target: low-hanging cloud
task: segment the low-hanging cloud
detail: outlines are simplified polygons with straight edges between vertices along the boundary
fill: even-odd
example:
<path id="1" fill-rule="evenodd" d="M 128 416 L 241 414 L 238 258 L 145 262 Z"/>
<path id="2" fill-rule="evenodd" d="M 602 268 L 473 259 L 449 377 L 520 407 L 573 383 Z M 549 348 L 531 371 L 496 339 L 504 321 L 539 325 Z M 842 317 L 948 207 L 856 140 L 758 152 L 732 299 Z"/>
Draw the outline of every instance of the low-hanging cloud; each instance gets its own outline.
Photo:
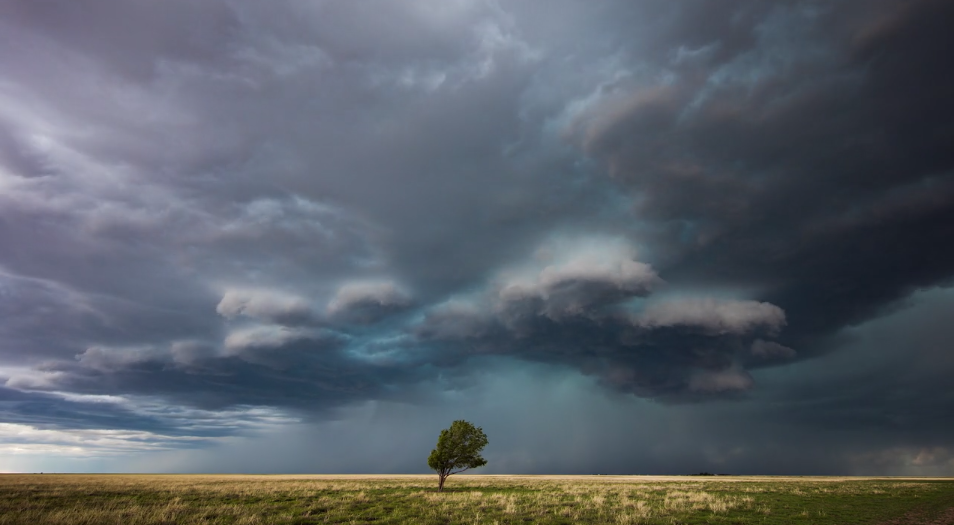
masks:
<path id="1" fill-rule="evenodd" d="M 669 300 L 651 304 L 645 310 L 634 316 L 634 323 L 641 327 L 651 328 L 685 326 L 698 329 L 714 335 L 731 334 L 743 334 L 761 330 L 776 335 L 786 323 L 784 311 L 777 306 L 766 302 L 733 300 L 721 300 L 710 298 L 685 298 L 674 300 Z"/>
<path id="2" fill-rule="evenodd" d="M 318 331 L 284 327 L 279 325 L 262 325 L 238 329 L 228 334 L 223 342 L 224 349 L 228 352 L 240 352 L 251 349 L 273 349 L 280 348 L 292 342 L 319 338 L 321 333 Z"/>
<path id="3" fill-rule="evenodd" d="M 731 394 L 751 389 L 756 382 L 743 367 L 791 356 L 775 350 L 789 348 L 756 337 L 776 337 L 785 325 L 784 310 L 766 302 L 692 297 L 677 299 L 657 299 L 652 295 L 666 283 L 649 264 L 636 260 L 637 250 L 622 239 L 585 239 L 566 238 L 544 243 L 529 260 L 513 264 L 498 273 L 485 288 L 431 307 L 410 332 L 423 343 L 435 344 L 462 355 L 496 354 L 567 365 L 597 377 L 608 387 L 644 396 L 675 401 Z M 640 311 L 631 301 L 648 302 Z M 761 361 L 751 358 L 757 353 Z"/>
<path id="4" fill-rule="evenodd" d="M 391 281 L 383 280 L 379 281 L 363 281 L 349 282 L 341 285 L 327 305 L 327 311 L 330 317 L 364 324 L 376 322 L 393 313 L 399 312 L 411 306 L 412 301 L 410 294 L 397 284 Z"/>
<path id="5" fill-rule="evenodd" d="M 286 324 L 292 324 L 306 322 L 315 317 L 310 304 L 306 299 L 292 295 L 260 290 L 227 290 L 216 308 L 217 312 L 228 319 L 232 319 L 238 316 L 244 316 Z"/>
<path id="6" fill-rule="evenodd" d="M 522 316 L 544 316 L 554 321 L 576 316 L 600 315 L 600 309 L 628 299 L 647 295 L 663 283 L 650 265 L 636 260 L 635 250 L 619 241 L 601 240 L 555 247 L 545 247 L 538 251 L 538 257 L 557 259 L 538 270 L 524 276 L 503 276 L 497 288 L 495 309 L 507 325 L 519 323 Z M 563 253 L 551 253 L 555 248 Z"/>

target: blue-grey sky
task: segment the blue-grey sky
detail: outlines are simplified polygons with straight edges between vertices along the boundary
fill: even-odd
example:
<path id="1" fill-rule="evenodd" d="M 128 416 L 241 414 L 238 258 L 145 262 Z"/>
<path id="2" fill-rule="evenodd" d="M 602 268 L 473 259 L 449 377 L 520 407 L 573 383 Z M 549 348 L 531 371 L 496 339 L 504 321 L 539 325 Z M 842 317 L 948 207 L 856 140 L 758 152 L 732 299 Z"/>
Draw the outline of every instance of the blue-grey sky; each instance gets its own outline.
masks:
<path id="1" fill-rule="evenodd" d="M 439 430 L 461 417 L 482 426 L 489 436 L 486 473 L 694 473 L 954 475 L 954 289 L 954 72 L 948 54 L 954 47 L 954 4 L 944 0 L 738 1 L 405 0 L 375 1 L 10 0 L 0 4 L 0 471 L 423 472 Z"/>

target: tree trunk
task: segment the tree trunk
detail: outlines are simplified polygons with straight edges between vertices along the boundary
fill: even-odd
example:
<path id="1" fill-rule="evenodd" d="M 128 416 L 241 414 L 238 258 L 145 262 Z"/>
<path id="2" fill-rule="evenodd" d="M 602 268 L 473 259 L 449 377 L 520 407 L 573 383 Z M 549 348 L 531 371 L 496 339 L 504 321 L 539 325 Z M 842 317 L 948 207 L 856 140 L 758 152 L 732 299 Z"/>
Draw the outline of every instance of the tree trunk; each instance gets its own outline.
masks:
<path id="1" fill-rule="evenodd" d="M 443 490 L 444 483 L 446 479 L 446 475 L 442 474 L 439 474 L 439 485 L 438 492 L 442 492 Z"/>

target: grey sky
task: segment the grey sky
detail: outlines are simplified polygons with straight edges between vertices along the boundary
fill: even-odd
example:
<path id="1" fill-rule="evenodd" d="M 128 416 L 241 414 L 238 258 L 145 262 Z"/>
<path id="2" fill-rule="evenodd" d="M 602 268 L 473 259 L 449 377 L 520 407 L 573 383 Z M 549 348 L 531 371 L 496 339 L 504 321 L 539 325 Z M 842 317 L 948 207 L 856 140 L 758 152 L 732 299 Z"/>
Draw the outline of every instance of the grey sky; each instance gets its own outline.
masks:
<path id="1" fill-rule="evenodd" d="M 83 3 L 12 1 L 0 5 L 0 470 L 421 471 L 438 430 L 461 416 L 482 425 L 491 439 L 489 472 L 954 473 L 954 443 L 947 415 L 954 407 L 948 319 L 954 311 L 954 177 L 954 75 L 948 62 L 954 6 L 942 0 L 813 2 L 515 1 L 285 2 L 98 0 Z"/>

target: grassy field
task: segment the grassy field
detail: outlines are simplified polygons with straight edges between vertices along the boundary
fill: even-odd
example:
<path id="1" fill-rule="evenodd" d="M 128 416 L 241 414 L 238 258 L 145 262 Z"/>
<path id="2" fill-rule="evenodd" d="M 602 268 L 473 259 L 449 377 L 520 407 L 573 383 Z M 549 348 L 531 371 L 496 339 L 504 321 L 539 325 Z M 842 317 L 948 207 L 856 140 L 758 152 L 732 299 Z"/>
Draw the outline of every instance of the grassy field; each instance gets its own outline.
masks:
<path id="1" fill-rule="evenodd" d="M 435 493 L 436 476 L 289 476 L 201 475 L 34 475 L 0 474 L 0 524 L 284 524 L 326 523 L 513 524 L 536 523 L 559 524 L 588 523 L 643 524 L 805 524 L 954 523 L 954 479 L 936 479 L 698 477 L 524 476 L 452 476 L 444 493 Z"/>

